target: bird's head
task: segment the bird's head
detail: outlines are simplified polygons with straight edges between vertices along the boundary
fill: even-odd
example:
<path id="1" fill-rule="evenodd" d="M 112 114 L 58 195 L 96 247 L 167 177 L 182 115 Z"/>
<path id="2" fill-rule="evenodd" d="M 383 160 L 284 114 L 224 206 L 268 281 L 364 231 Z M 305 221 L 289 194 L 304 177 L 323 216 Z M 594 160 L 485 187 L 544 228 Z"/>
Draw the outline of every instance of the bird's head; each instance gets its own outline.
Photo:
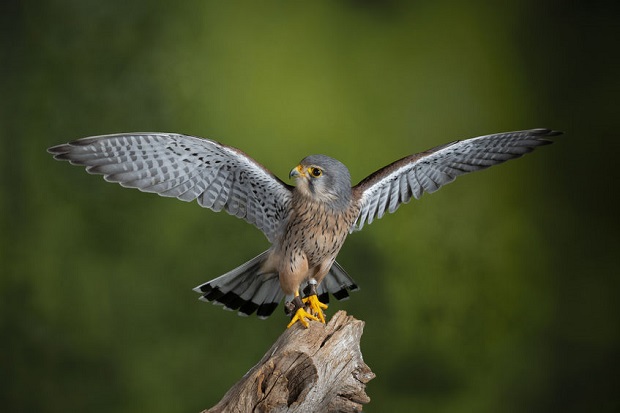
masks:
<path id="1" fill-rule="evenodd" d="M 298 166 L 292 169 L 289 175 L 290 178 L 295 178 L 297 190 L 303 195 L 317 201 L 329 203 L 333 207 L 337 209 L 343 209 L 347 207 L 351 199 L 351 179 L 350 174 L 346 166 L 337 160 L 324 155 L 312 155 L 303 159 Z"/>

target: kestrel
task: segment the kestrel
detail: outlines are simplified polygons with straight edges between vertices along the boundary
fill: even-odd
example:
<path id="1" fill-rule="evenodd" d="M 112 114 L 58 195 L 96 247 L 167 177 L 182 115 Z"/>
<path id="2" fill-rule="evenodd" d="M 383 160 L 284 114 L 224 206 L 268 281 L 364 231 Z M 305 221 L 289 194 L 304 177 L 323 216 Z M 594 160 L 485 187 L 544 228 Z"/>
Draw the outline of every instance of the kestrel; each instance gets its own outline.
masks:
<path id="1" fill-rule="evenodd" d="M 223 210 L 252 224 L 262 231 L 272 245 L 268 250 L 231 271 L 195 288 L 203 300 L 221 304 L 241 315 L 256 313 L 261 319 L 271 315 L 283 297 L 287 297 L 286 308 L 291 317 L 288 328 L 297 321 L 307 327 L 309 319 L 325 322 L 323 310 L 327 308 L 328 292 L 340 300 L 348 297 L 348 292 L 358 288 L 354 281 L 335 260 L 348 234 L 357 231 L 414 198 L 419 199 L 424 192 L 431 193 L 463 174 L 483 169 L 523 155 L 542 145 L 552 143 L 548 138 L 562 134 L 545 128 L 493 134 L 449 143 L 396 161 L 380 169 L 352 187 L 350 173 L 344 164 L 325 155 L 312 155 L 305 158 L 290 172 L 289 178 L 295 178 L 295 186 L 288 185 L 242 151 L 209 139 L 170 133 L 132 133 L 88 137 L 47 149 L 57 159 L 85 166 L 88 173 L 104 175 L 105 180 L 143 191 L 187 201 L 197 200 L 199 205 L 217 211 Z"/>

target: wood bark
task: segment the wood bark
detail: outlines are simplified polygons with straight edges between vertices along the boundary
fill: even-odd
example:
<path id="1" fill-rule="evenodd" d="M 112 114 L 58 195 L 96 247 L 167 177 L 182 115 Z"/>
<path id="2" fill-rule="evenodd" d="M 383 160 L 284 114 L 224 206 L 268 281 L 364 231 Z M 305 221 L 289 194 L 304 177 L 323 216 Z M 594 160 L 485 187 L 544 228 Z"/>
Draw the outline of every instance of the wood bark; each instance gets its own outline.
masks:
<path id="1" fill-rule="evenodd" d="M 359 343 L 363 330 L 364 322 L 347 315 L 345 311 L 338 311 L 326 325 L 312 321 L 308 330 L 298 323 L 283 333 L 259 362 L 238 382 L 227 392 L 218 404 L 202 413 L 255 412 L 267 413 L 318 412 L 362 412 L 362 405 L 371 401 L 365 392 L 365 385 L 376 376 L 363 361 Z"/>

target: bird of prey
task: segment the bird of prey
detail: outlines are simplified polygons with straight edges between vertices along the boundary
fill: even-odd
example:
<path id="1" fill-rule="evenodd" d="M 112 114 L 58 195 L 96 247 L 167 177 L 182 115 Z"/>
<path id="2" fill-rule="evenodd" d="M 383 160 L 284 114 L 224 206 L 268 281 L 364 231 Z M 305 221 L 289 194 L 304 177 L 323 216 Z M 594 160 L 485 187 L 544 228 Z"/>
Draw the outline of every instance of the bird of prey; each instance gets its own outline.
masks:
<path id="1" fill-rule="evenodd" d="M 105 180 L 143 191 L 187 201 L 197 200 L 199 205 L 215 211 L 223 210 L 252 224 L 262 231 L 272 245 L 268 250 L 231 271 L 195 288 L 202 300 L 221 304 L 243 315 L 257 314 L 261 318 L 268 318 L 286 295 L 285 310 L 292 316 L 288 328 L 298 321 L 307 328 L 309 319 L 325 322 L 323 310 L 327 308 L 328 294 L 342 300 L 359 287 L 335 260 L 348 234 L 357 231 L 414 198 L 419 199 L 424 192 L 431 193 L 463 174 L 480 170 L 529 153 L 535 148 L 553 142 L 548 139 L 562 133 L 549 129 L 527 130 L 492 134 L 453 142 L 402 158 L 376 171 L 352 187 L 350 173 L 344 164 L 326 155 L 310 155 L 291 170 L 289 178 L 295 178 L 295 186 L 288 185 L 242 151 L 209 139 L 172 133 L 131 133 L 89 137 L 49 148 L 55 159 L 68 161 L 72 164 L 85 166 L 88 173 L 103 175 Z"/>

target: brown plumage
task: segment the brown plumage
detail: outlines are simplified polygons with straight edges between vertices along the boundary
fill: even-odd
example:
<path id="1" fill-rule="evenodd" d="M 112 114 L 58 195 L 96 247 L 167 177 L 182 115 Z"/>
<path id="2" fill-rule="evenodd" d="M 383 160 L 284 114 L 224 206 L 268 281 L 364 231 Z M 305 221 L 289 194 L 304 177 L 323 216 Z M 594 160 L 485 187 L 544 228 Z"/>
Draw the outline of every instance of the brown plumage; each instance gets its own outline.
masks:
<path id="1" fill-rule="evenodd" d="M 552 143 L 547 138 L 561 134 L 546 128 L 488 135 L 455 142 L 403 158 L 375 172 L 352 188 L 349 170 L 339 161 L 323 155 L 314 155 L 306 158 L 289 174 L 296 179 L 296 187 L 287 185 L 241 151 L 211 140 L 177 134 L 151 133 L 118 134 L 86 138 L 48 149 L 58 159 L 85 166 L 88 172 L 104 175 L 105 179 L 122 185 L 187 201 L 197 200 L 200 205 L 216 211 L 224 210 L 258 227 L 272 244 L 271 248 L 253 259 L 225 274 L 195 288 L 203 300 L 221 304 L 246 316 L 255 312 L 260 317 L 268 317 L 286 294 L 287 303 L 296 320 L 307 326 L 307 319 L 324 319 L 322 313 L 330 293 L 340 300 L 358 287 L 335 260 L 348 234 L 395 210 L 413 197 L 418 198 L 425 192 L 433 192 L 463 174 L 483 169 L 526 154 L 538 146 Z M 303 286 L 307 296 L 301 299 Z"/>
<path id="2" fill-rule="evenodd" d="M 345 209 L 336 209 L 323 202 L 319 202 L 307 196 L 301 190 L 294 190 L 292 202 L 293 213 L 284 231 L 282 240 L 274 244 L 273 252 L 279 265 L 280 283 L 285 294 L 293 294 L 298 290 L 301 283 L 311 278 L 320 283 L 329 271 L 351 228 L 359 213 L 359 207 L 350 200 Z M 302 186 L 306 184 L 303 180 L 298 186 Z M 316 179 L 303 177 L 297 179 Z"/>

